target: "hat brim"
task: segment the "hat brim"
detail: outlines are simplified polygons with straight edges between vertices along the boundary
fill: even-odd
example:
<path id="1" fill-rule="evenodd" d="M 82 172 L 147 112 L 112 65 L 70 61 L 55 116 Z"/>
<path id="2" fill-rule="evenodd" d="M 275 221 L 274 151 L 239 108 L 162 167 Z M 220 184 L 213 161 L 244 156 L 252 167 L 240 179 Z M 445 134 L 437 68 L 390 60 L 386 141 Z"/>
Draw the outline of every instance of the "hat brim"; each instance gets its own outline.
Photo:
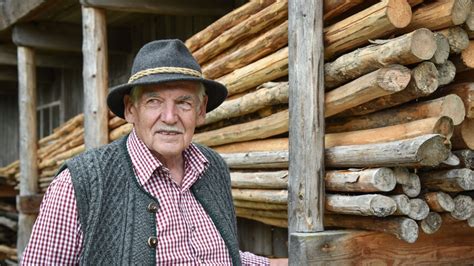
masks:
<path id="1" fill-rule="evenodd" d="M 221 104 L 226 99 L 228 92 L 226 87 L 222 84 L 213 80 L 176 73 L 167 73 L 165 74 L 156 74 L 143 77 L 132 83 L 128 83 L 116 86 L 110 89 L 107 99 L 107 103 L 110 110 L 119 117 L 124 118 L 124 108 L 125 108 L 123 99 L 125 95 L 129 94 L 132 88 L 136 86 L 153 85 L 176 81 L 197 81 L 202 83 L 206 89 L 206 93 L 208 97 L 206 112 L 210 112 Z"/>

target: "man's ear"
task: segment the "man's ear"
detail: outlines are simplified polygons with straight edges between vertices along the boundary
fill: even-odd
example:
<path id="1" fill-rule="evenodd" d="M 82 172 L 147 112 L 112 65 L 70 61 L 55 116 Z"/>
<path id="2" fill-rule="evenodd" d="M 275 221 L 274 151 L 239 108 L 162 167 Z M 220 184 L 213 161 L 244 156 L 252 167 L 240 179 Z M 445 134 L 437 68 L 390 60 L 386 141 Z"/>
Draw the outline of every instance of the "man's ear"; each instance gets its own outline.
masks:
<path id="1" fill-rule="evenodd" d="M 123 100 L 124 102 L 124 114 L 125 120 L 129 123 L 134 123 L 135 113 L 136 112 L 135 107 L 131 100 L 129 95 L 125 95 Z"/>
<path id="2" fill-rule="evenodd" d="M 198 113 L 197 124 L 198 126 L 204 123 L 206 114 L 206 109 L 208 100 L 208 96 L 206 94 L 203 98 L 199 108 Z"/>

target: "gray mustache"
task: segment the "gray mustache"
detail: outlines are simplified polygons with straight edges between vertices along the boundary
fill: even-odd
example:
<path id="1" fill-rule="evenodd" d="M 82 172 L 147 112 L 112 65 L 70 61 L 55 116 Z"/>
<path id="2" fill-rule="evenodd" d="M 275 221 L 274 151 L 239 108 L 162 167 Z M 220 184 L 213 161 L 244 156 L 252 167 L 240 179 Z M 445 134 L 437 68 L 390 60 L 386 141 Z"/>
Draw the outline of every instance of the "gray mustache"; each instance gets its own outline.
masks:
<path id="1" fill-rule="evenodd" d="M 182 134 L 185 132 L 181 129 L 175 126 L 164 125 L 160 125 L 156 130 L 157 131 L 161 131 L 176 132 Z"/>

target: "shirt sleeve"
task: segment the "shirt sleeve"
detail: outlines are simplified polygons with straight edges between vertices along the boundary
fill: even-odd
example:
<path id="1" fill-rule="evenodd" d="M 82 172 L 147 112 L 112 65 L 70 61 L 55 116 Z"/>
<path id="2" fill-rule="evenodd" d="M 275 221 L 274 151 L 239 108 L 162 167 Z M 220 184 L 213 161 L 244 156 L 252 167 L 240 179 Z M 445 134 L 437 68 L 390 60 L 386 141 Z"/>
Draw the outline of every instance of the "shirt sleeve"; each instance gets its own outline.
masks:
<path id="1" fill-rule="evenodd" d="M 33 228 L 31 237 L 23 255 L 22 261 L 22 265 L 77 265 L 82 246 L 82 233 L 78 219 L 75 196 L 70 173 L 67 168 L 57 176 L 50 185 L 42 200 L 39 214 Z"/>
<path id="2" fill-rule="evenodd" d="M 263 265 L 268 266 L 270 265 L 269 260 L 268 258 L 260 256 L 258 256 L 254 254 L 249 252 L 245 252 L 239 251 L 240 253 L 241 261 L 242 265 L 246 266 L 255 265 Z"/>

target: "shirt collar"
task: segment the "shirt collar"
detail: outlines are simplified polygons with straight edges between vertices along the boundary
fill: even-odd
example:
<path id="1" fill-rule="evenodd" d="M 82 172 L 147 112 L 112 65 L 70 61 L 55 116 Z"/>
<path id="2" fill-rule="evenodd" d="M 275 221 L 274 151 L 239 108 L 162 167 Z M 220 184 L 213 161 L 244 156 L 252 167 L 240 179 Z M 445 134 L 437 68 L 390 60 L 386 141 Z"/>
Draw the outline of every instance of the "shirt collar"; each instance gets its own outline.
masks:
<path id="1" fill-rule="evenodd" d="M 141 139 L 137 135 L 134 128 L 127 139 L 127 148 L 131 158 L 135 173 L 138 177 L 139 181 L 142 185 L 146 184 L 150 179 L 155 171 L 160 168 L 164 168 L 164 165 L 159 160 L 147 147 Z M 192 143 L 183 151 L 185 172 L 188 169 L 193 171 L 200 177 L 206 169 L 209 163 L 207 159 L 197 147 Z"/>

